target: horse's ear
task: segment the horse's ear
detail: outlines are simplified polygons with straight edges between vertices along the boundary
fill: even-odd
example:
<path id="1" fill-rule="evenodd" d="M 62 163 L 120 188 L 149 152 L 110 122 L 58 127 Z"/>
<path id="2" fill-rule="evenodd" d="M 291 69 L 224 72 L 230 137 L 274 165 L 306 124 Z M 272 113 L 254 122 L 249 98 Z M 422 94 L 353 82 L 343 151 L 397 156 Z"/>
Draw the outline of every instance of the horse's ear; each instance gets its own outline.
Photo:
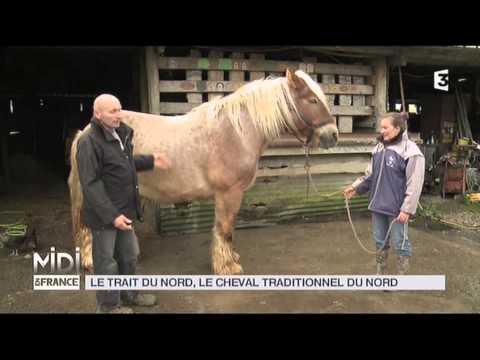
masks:
<path id="1" fill-rule="evenodd" d="M 290 80 L 292 76 L 292 70 L 289 69 L 291 68 L 287 68 L 286 71 L 286 76 L 288 80 Z"/>
<path id="2" fill-rule="evenodd" d="M 286 76 L 289 84 L 292 88 L 299 89 L 304 85 L 303 80 L 298 77 L 295 73 L 295 71 L 288 68 L 287 68 L 286 72 Z"/>
<path id="3" fill-rule="evenodd" d="M 296 77 L 295 73 L 289 68 L 287 68 L 286 71 L 286 77 L 288 81 L 289 84 L 293 87 L 295 87 L 295 82 L 294 77 Z"/>

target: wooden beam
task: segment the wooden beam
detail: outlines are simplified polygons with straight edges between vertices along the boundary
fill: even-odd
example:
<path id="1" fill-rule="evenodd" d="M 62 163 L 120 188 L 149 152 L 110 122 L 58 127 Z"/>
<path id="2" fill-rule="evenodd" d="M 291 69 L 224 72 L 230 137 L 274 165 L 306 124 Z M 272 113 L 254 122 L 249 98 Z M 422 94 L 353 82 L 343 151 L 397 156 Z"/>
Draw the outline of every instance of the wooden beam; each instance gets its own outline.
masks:
<path id="1" fill-rule="evenodd" d="M 370 154 L 341 154 L 337 155 L 322 156 L 311 159 L 311 166 L 310 170 L 311 174 L 359 173 L 364 172 L 370 160 Z M 304 162 L 295 158 L 287 158 L 281 163 L 288 164 L 288 167 L 281 167 L 274 169 L 267 168 L 264 161 L 259 164 L 265 166 L 264 168 L 259 168 L 257 172 L 257 177 L 286 176 L 305 176 Z"/>
<path id="2" fill-rule="evenodd" d="M 268 60 L 244 59 L 240 60 L 224 58 L 216 58 L 218 59 L 206 58 L 178 57 L 158 57 L 157 62 L 159 69 L 166 69 L 201 70 L 218 70 L 229 71 L 233 70 L 250 71 L 277 72 L 284 74 L 287 68 L 300 69 L 302 62 Z M 346 75 L 369 76 L 373 75 L 371 66 L 357 65 L 331 64 L 326 63 L 316 63 L 314 69 L 313 73 L 320 74 L 337 74 Z"/>
<path id="3" fill-rule="evenodd" d="M 376 130 L 380 130 L 380 119 L 382 115 L 386 113 L 388 92 L 387 82 L 389 77 L 387 63 L 385 58 L 379 58 L 372 61 L 372 66 L 374 70 L 374 75 L 370 79 L 371 85 L 373 85 L 375 89 L 375 93 L 371 100 L 371 104 L 373 107 L 374 113 L 372 114 L 374 119 L 370 119 L 370 121 L 375 120 L 376 126 Z"/>
<path id="4" fill-rule="evenodd" d="M 331 111 L 332 115 L 357 116 L 367 116 L 373 114 L 373 109 L 369 106 L 332 106 Z M 162 113 L 167 114 L 182 114 L 186 113 L 190 111 L 198 105 L 194 104 L 184 103 L 170 102 L 162 102 L 161 105 Z"/>
<path id="5" fill-rule="evenodd" d="M 369 146 L 378 144 L 376 138 L 378 134 L 374 132 L 369 133 L 364 133 L 360 134 L 356 133 L 348 134 L 340 134 L 337 146 L 331 149 L 344 146 Z M 273 141 L 270 147 L 273 148 L 293 148 L 291 147 L 299 148 L 299 141 L 293 135 L 289 134 L 283 134 L 281 137 Z M 313 148 L 312 153 L 314 153 L 317 151 Z"/>
<path id="6" fill-rule="evenodd" d="M 3 169 L 3 173 L 5 189 L 4 188 L 5 192 L 8 192 L 11 182 L 10 171 L 8 151 L 8 132 L 7 128 L 3 129 L 1 125 L 0 127 L 0 137 L 2 141 L 1 142 L 1 150 Z"/>
<path id="7" fill-rule="evenodd" d="M 132 77 L 132 91 L 133 99 L 130 99 L 134 102 L 129 106 L 135 111 L 141 111 L 141 93 L 140 66 L 139 55 L 140 54 L 136 53 L 132 55 L 132 61 L 131 65 L 132 71 L 131 75 Z"/>
<path id="8" fill-rule="evenodd" d="M 217 93 L 209 93 L 208 96 L 208 101 L 210 101 L 216 98 L 222 97 L 224 92 L 223 91 L 224 71 L 222 70 L 209 70 L 208 73 L 208 80 L 217 82 L 218 90 L 219 94 Z M 217 60 L 223 57 L 223 52 L 215 51 L 210 51 L 209 54 L 209 58 Z"/>
<path id="9" fill-rule="evenodd" d="M 339 105 L 344 106 L 351 106 L 352 104 L 352 96 L 350 95 L 340 95 L 339 98 Z M 347 85 L 347 83 L 350 87 L 352 82 L 352 78 L 351 76 L 341 75 L 339 77 L 339 84 Z"/>
<path id="10" fill-rule="evenodd" d="M 232 70 L 231 72 L 230 70 L 229 77 L 230 81 L 243 82 L 245 79 L 245 74 L 243 71 L 239 70 Z M 233 52 L 231 56 L 232 59 L 244 59 L 244 55 L 243 53 Z"/>
<path id="11" fill-rule="evenodd" d="M 340 94 L 363 95 L 372 95 L 374 92 L 372 85 L 349 84 L 319 84 L 323 91 L 327 94 Z"/>
<path id="12" fill-rule="evenodd" d="M 251 81 L 264 78 L 265 76 L 265 72 L 263 71 L 251 71 L 250 74 L 250 79 Z M 260 61 L 264 61 L 265 57 L 265 54 L 257 54 L 253 53 L 251 54 L 250 55 L 250 59 L 253 60 Z"/>
<path id="13" fill-rule="evenodd" d="M 353 116 L 339 116 L 337 122 L 338 131 L 341 133 L 352 133 L 353 129 Z M 339 106 L 352 106 L 352 95 L 339 95 Z M 338 78 L 339 78 L 338 83 L 344 85 L 352 83 L 352 77 L 348 75 L 339 75 Z"/>
<path id="14" fill-rule="evenodd" d="M 322 77 L 322 85 L 321 83 L 322 88 L 329 86 L 335 86 L 335 75 L 327 74 L 321 75 Z M 335 105 L 335 100 L 336 96 L 331 94 L 331 95 L 326 94 L 326 97 L 329 105 L 331 111 Z M 338 124 L 338 117 L 334 116 L 336 124 Z"/>
<path id="15" fill-rule="evenodd" d="M 373 113 L 373 109 L 369 106 L 334 106 L 331 110 L 332 115 L 354 116 L 365 116 L 370 115 Z"/>
<path id="16" fill-rule="evenodd" d="M 375 118 L 374 117 L 371 117 L 367 118 L 355 119 L 355 127 L 358 128 L 367 129 L 371 129 L 371 131 L 376 131 L 377 122 Z"/>
<path id="17" fill-rule="evenodd" d="M 202 80 L 202 71 L 200 70 L 187 70 L 186 73 L 186 79 L 189 80 Z M 190 103 L 197 104 L 202 103 L 202 94 L 200 94 L 193 92 L 189 92 L 187 95 L 187 101 Z M 195 49 L 191 49 L 191 56 L 195 56 L 198 57 L 201 55 L 199 50 Z M 162 89 L 162 85 L 166 82 L 164 81 L 160 81 L 160 91 L 163 92 L 169 92 L 168 90 L 164 89 Z"/>
<path id="18" fill-rule="evenodd" d="M 353 117 L 351 116 L 339 116 L 338 119 L 337 125 L 339 133 L 352 133 L 353 129 Z"/>
<path id="19" fill-rule="evenodd" d="M 139 70 L 140 74 L 139 75 L 140 97 L 140 104 L 141 112 L 147 113 L 149 110 L 148 90 L 147 77 L 148 75 L 146 69 L 146 64 L 145 51 L 141 51 L 138 56 L 139 66 Z"/>
<path id="20" fill-rule="evenodd" d="M 340 54 L 343 53 L 347 56 L 348 54 L 357 55 L 374 56 L 372 57 L 385 56 L 390 56 L 394 54 L 398 51 L 399 47 L 393 47 L 371 46 L 305 46 L 304 49 L 316 52 L 327 52 L 329 53 L 336 52 Z"/>
<path id="21" fill-rule="evenodd" d="M 220 81 L 184 80 L 182 81 L 160 81 L 160 92 L 176 93 L 217 92 L 233 92 L 237 90 L 242 86 L 248 83 L 244 81 Z M 373 95 L 373 87 L 370 85 L 344 84 L 319 84 L 325 94 Z M 239 73 L 243 76 L 243 72 L 232 72 L 235 73 Z M 188 71 L 189 74 L 195 71 Z"/>
<path id="22" fill-rule="evenodd" d="M 163 102 L 160 104 L 162 111 L 163 114 L 184 114 L 190 111 L 194 108 L 200 104 L 183 103 L 177 102 Z"/>
<path id="23" fill-rule="evenodd" d="M 354 56 L 375 57 L 384 56 L 382 57 L 400 56 L 404 58 L 405 63 L 409 64 L 447 66 L 453 66 L 480 67 L 480 49 L 476 48 L 467 48 L 451 46 L 388 46 L 384 47 L 380 46 L 308 46 L 302 48 L 316 52 L 333 52 L 342 53 L 346 56 L 350 54 Z"/>
<path id="24" fill-rule="evenodd" d="M 146 48 L 145 52 L 146 60 L 146 68 L 148 89 L 149 109 L 149 113 L 154 114 L 160 114 L 160 100 L 159 77 L 159 70 L 156 64 L 158 59 L 158 55 L 156 54 L 155 47 L 150 46 Z"/>
<path id="25" fill-rule="evenodd" d="M 315 65 L 317 62 L 317 58 L 315 57 L 304 57 L 302 59 L 304 63 L 303 66 L 305 67 L 304 71 L 308 73 L 311 78 L 315 81 L 318 82 L 318 76 L 315 72 Z"/>
<path id="26" fill-rule="evenodd" d="M 353 106 L 365 106 L 365 96 L 363 95 L 369 95 L 373 94 L 373 86 L 369 86 L 369 88 L 372 92 L 369 94 L 355 94 L 352 96 Z M 365 81 L 365 77 L 357 76 L 353 76 L 353 84 L 357 85 L 358 86 L 364 86 Z"/>
<path id="27" fill-rule="evenodd" d="M 311 150 L 310 154 L 313 155 L 319 154 L 323 155 L 344 154 L 371 154 L 372 151 L 375 145 L 361 146 L 338 146 L 328 149 L 315 148 Z M 262 156 L 263 157 L 272 156 L 270 157 L 281 156 L 305 156 L 304 149 L 300 145 L 300 143 L 295 139 L 296 142 L 295 147 L 274 147 L 273 145 L 266 149 Z"/>
<path id="28" fill-rule="evenodd" d="M 370 66 L 358 65 L 329 64 L 329 63 L 316 63 L 315 66 L 315 73 L 322 74 L 350 75 L 365 76 L 372 76 L 372 69 Z"/>

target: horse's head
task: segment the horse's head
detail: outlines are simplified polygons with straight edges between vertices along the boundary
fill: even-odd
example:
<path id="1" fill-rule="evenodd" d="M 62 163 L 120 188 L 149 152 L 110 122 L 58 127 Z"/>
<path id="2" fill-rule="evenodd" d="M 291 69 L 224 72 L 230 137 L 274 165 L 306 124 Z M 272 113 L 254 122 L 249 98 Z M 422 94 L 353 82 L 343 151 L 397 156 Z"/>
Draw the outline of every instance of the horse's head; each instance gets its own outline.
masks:
<path id="1" fill-rule="evenodd" d="M 323 92 L 319 85 L 305 73 L 300 70 L 293 72 L 287 68 L 286 75 L 288 84 L 297 112 L 295 122 L 298 132 L 307 137 L 309 146 L 320 146 L 323 148 L 329 148 L 335 146 L 338 140 L 338 130 L 334 118 L 330 113 L 329 105 Z"/>

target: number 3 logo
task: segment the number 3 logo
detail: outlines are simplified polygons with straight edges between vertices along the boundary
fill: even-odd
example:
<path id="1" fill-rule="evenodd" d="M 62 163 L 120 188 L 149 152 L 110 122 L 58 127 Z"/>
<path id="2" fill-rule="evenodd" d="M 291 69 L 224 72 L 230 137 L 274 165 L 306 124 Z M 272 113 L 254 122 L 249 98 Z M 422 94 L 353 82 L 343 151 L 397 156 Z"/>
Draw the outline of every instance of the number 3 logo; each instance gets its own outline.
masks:
<path id="1" fill-rule="evenodd" d="M 438 83 L 439 86 L 444 86 L 448 85 L 448 74 L 438 74 L 440 75 L 440 79 L 442 79 Z"/>
<path id="2" fill-rule="evenodd" d="M 448 69 L 444 69 L 446 70 L 442 70 L 434 72 L 434 88 L 439 90 L 448 91 L 449 83 L 449 76 Z"/>

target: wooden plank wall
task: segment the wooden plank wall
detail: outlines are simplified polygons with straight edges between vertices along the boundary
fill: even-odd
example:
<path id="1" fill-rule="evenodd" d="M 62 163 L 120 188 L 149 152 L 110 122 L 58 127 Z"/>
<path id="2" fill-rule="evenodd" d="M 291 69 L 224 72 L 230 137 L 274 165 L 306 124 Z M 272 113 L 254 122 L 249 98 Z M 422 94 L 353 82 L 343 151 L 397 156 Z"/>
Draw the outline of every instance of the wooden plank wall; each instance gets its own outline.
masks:
<path id="1" fill-rule="evenodd" d="M 263 78 L 269 75 L 284 76 L 286 68 L 301 69 L 307 72 L 315 81 L 319 82 L 329 101 L 332 113 L 337 119 L 340 132 L 345 133 L 351 133 L 357 122 L 363 127 L 368 126 L 375 132 L 375 123 L 367 120 L 377 113 L 375 106 L 381 104 L 381 100 L 376 99 L 376 90 L 379 83 L 378 78 L 374 76 L 374 65 L 347 65 L 341 64 L 319 63 L 315 57 L 306 57 L 297 62 L 291 61 L 265 60 L 265 54 L 257 53 L 235 53 L 227 54 L 217 51 L 209 51 L 208 57 L 201 57 L 199 50 L 191 50 L 191 57 L 168 57 L 156 55 L 153 47 L 146 50 L 146 65 L 149 82 L 149 101 L 154 102 L 160 98 L 159 93 L 168 93 L 187 94 L 187 101 L 178 102 L 166 101 L 150 105 L 151 112 L 169 115 L 186 113 L 201 103 L 202 94 L 207 94 L 206 99 L 210 100 L 233 92 L 246 83 L 246 78 L 250 81 Z M 152 60 L 156 56 L 156 66 L 159 71 L 172 70 L 185 70 L 185 80 L 161 80 L 149 79 L 156 74 Z M 209 80 L 202 80 L 201 71 L 207 71 Z M 385 97 L 385 92 L 380 91 L 381 95 Z"/>
<path id="2" fill-rule="evenodd" d="M 185 80 L 161 80 L 158 84 L 159 91 L 163 93 L 187 94 L 187 102 L 160 102 L 160 112 L 165 115 L 186 113 L 201 103 L 203 93 L 203 100 L 209 99 L 231 93 L 247 83 L 246 79 L 252 81 L 270 75 L 283 76 L 286 68 L 301 69 L 309 74 L 313 80 L 318 81 L 326 95 L 340 131 L 346 135 L 353 132 L 354 122 L 360 123 L 365 120 L 374 132 L 376 123 L 367 121 L 376 112 L 374 105 L 381 102 L 374 99 L 376 86 L 379 82 L 378 77 L 374 76 L 373 65 L 352 65 L 319 63 L 315 57 L 304 57 L 301 62 L 265 60 L 265 54 L 255 53 L 232 53 L 227 55 L 217 51 L 209 51 L 206 57 L 201 57 L 199 50 L 191 50 L 191 57 L 157 57 L 157 66 L 160 71 L 175 70 L 185 70 Z M 272 168 L 259 173 L 265 176 L 298 176 L 302 171 L 302 155 L 300 145 L 292 135 L 287 134 L 277 140 L 262 158 L 260 167 L 267 166 L 272 157 L 292 157 L 280 168 Z M 334 164 L 337 160 L 342 161 L 341 154 L 352 154 L 349 147 L 341 147 L 333 152 L 326 152 L 317 149 L 312 152 L 312 158 L 328 155 L 333 166 L 313 166 L 311 170 L 313 175 L 338 171 L 356 172 L 366 164 L 372 144 L 363 144 L 361 139 L 354 151 L 367 155 L 360 158 L 353 157 L 349 163 L 345 163 L 337 169 Z M 208 72 L 208 80 L 202 80 L 202 71 Z"/>

